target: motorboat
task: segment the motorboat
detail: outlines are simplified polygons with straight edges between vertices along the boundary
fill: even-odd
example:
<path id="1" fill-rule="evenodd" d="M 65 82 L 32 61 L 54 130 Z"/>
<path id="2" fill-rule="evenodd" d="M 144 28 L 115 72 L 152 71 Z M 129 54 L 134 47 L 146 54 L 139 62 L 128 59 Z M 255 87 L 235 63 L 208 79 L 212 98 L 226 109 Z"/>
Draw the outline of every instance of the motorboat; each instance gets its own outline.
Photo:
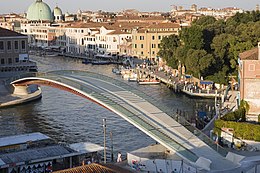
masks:
<path id="1" fill-rule="evenodd" d="M 84 64 L 88 64 L 92 63 L 92 61 L 88 59 L 83 59 L 82 63 Z"/>
<path id="2" fill-rule="evenodd" d="M 113 67 L 112 72 L 118 75 L 122 74 L 121 73 L 121 72 L 118 68 L 114 68 Z"/>
<path id="3" fill-rule="evenodd" d="M 110 61 L 105 61 L 100 60 L 96 61 L 92 61 L 91 64 L 94 65 L 106 65 L 110 64 Z"/>
<path id="4" fill-rule="evenodd" d="M 139 79 L 138 82 L 139 85 L 153 85 L 160 84 L 160 80 L 156 79 Z"/>

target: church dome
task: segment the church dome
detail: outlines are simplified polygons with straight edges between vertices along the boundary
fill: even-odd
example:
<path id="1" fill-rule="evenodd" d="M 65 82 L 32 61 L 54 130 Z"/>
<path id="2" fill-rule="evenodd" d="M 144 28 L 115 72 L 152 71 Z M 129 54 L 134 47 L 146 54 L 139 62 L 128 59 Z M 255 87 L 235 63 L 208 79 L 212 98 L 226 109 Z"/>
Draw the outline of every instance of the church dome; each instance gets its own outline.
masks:
<path id="1" fill-rule="evenodd" d="M 54 16 L 62 16 L 62 10 L 57 6 L 56 6 L 53 11 Z"/>
<path id="2" fill-rule="evenodd" d="M 67 12 L 65 14 L 66 18 L 68 16 L 70 16 L 70 14 L 71 13 Z"/>
<path id="3" fill-rule="evenodd" d="M 33 21 L 37 21 L 41 20 L 46 21 L 51 21 L 53 20 L 53 16 L 50 8 L 46 3 L 42 2 L 42 0 L 36 0 L 36 2 L 35 2 L 29 6 L 27 13 L 27 19 Z"/>

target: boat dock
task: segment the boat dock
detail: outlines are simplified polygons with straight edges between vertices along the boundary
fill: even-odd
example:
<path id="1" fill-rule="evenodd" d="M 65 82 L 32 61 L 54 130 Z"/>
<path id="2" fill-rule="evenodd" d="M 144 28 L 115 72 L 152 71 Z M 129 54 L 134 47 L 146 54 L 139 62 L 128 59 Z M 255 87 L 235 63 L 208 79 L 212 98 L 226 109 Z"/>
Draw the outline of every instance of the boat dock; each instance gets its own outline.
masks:
<path id="1" fill-rule="evenodd" d="M 173 77 L 165 74 L 164 72 L 160 71 L 150 70 L 141 68 L 137 68 L 139 69 L 136 69 L 139 76 L 145 77 L 149 77 L 154 78 L 159 80 L 170 88 L 172 88 L 175 93 L 181 92 L 188 95 L 192 97 L 212 98 L 221 98 L 221 100 L 224 96 L 225 89 L 203 89 L 199 87 L 195 87 L 192 83 L 179 78 L 180 77 Z"/>

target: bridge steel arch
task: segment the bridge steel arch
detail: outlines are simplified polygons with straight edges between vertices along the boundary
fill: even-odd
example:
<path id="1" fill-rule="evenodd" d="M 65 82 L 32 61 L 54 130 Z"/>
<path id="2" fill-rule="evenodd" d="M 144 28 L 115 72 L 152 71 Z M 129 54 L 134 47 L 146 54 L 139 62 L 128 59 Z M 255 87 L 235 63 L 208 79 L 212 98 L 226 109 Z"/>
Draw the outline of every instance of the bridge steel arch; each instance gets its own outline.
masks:
<path id="1" fill-rule="evenodd" d="M 106 76 L 90 72 L 74 71 L 53 71 L 55 72 L 43 73 L 44 74 L 37 73 L 32 76 L 34 77 L 26 77 L 14 80 L 10 83 L 14 86 L 36 84 L 49 86 L 70 92 L 77 95 L 90 100 L 119 115 L 120 116 L 171 151 L 175 152 L 188 163 L 205 170 L 212 169 L 210 168 L 225 170 L 237 167 L 237 165 L 226 159 L 196 136 L 168 115 L 146 100 L 143 96 L 144 93 L 138 94 L 139 91 L 122 82 Z M 208 160 L 210 167 L 206 167 L 201 164 L 201 160 Z"/>

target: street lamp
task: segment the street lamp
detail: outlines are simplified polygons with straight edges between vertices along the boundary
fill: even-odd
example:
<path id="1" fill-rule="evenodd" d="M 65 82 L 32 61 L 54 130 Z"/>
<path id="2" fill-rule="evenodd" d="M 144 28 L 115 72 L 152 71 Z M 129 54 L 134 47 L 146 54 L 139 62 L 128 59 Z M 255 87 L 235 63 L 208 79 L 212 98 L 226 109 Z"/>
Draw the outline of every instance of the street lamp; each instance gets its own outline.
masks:
<path id="1" fill-rule="evenodd" d="M 110 132 L 111 146 L 111 159 L 112 163 L 114 160 L 113 147 L 113 135 L 111 130 Z"/>
<path id="2" fill-rule="evenodd" d="M 103 119 L 103 125 L 104 139 L 104 163 L 106 163 L 106 119 Z"/>

